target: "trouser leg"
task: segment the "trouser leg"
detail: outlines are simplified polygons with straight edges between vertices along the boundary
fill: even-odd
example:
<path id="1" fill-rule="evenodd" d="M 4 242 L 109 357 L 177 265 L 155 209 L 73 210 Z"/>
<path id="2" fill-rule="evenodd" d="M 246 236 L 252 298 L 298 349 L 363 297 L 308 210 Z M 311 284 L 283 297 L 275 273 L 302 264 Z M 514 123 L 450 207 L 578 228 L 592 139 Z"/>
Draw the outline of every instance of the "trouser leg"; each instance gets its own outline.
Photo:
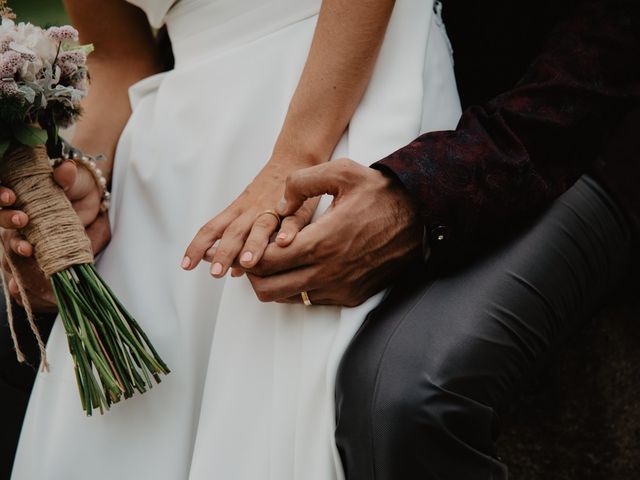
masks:
<path id="1" fill-rule="evenodd" d="M 495 445 L 498 429 L 497 417 L 507 409 L 514 393 L 523 380 L 532 374 L 552 349 L 594 311 L 610 288 L 625 274 L 629 253 L 629 232 L 622 217 L 605 192 L 590 177 L 583 177 L 531 226 L 491 254 L 454 273 L 434 279 L 409 278 L 397 286 L 379 308 L 372 311 L 343 357 L 336 384 L 337 429 L 336 440 L 348 480 L 506 479 L 506 467 L 496 459 Z"/>

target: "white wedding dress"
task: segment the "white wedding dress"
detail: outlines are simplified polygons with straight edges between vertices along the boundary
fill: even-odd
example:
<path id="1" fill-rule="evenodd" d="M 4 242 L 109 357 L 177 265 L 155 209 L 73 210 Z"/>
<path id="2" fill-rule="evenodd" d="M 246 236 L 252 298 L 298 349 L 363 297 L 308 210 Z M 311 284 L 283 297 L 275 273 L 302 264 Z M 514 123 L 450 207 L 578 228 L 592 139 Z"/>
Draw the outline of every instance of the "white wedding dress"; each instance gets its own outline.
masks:
<path id="1" fill-rule="evenodd" d="M 381 299 L 379 294 L 358 308 L 263 304 L 256 299 L 246 278 L 214 280 L 203 265 L 192 273 L 180 269 L 181 256 L 197 228 L 229 204 L 253 178 L 270 155 L 307 56 L 321 0 L 182 0 L 170 9 L 173 0 L 131 0 L 143 8 L 154 27 L 166 22 L 176 55 L 176 69 L 143 80 L 131 88 L 132 115 L 118 146 L 113 180 L 112 241 L 98 262 L 100 272 L 142 325 L 172 372 L 152 391 L 117 404 L 104 416 L 85 417 L 80 405 L 67 344 L 60 322 L 56 323 L 47 346 L 52 372 L 38 375 L 24 425 L 12 478 L 16 480 L 142 480 L 303 480 L 327 480 L 344 478 L 334 442 L 334 378 L 342 353 L 370 309 Z M 460 114 L 449 45 L 439 16 L 429 0 L 397 0 L 385 41 L 368 89 L 334 155 L 345 156 L 367 165 L 405 145 L 424 131 L 454 128 Z"/>

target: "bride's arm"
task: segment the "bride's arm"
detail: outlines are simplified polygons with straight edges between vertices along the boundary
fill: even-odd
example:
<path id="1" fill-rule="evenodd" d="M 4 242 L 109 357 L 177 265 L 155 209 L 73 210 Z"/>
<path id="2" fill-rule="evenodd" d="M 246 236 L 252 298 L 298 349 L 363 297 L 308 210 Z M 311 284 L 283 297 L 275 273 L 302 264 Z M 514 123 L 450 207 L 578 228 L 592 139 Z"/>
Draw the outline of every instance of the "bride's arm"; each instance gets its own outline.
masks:
<path id="1" fill-rule="evenodd" d="M 258 215 L 265 210 L 273 209 L 283 192 L 285 177 L 295 170 L 328 161 L 337 143 L 343 134 L 369 82 L 395 1 L 391 0 L 323 0 L 310 51 L 302 74 L 289 106 L 288 112 L 271 158 L 252 183 L 230 206 L 202 227 L 187 249 L 182 265 L 186 269 L 193 269 L 206 254 L 212 263 L 212 274 L 216 277 L 224 276 L 237 256 L 242 266 L 251 267 L 259 261 L 271 235 L 277 227 L 277 221 L 273 215 Z M 317 204 L 315 199 L 307 202 L 296 216 L 284 220 L 277 242 L 285 247 L 309 220 Z M 211 248 L 219 240 L 219 246 Z"/>
<path id="2" fill-rule="evenodd" d="M 315 33 L 307 61 L 291 103 L 275 148 L 275 153 L 294 154 L 300 163 L 309 164 L 327 161 L 345 130 L 369 82 L 384 36 L 395 0 L 323 0 Z"/>

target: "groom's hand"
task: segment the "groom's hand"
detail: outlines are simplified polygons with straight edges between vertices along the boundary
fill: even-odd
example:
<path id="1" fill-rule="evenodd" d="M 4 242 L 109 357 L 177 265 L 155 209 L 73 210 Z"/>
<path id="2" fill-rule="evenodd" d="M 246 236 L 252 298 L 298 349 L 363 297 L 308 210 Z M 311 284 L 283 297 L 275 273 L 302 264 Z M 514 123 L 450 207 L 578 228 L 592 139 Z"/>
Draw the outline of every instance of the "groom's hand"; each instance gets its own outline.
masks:
<path id="1" fill-rule="evenodd" d="M 301 302 L 300 291 L 307 291 L 312 303 L 356 306 L 391 283 L 399 272 L 411 262 L 421 260 L 423 227 L 411 200 L 399 183 L 376 170 L 361 165 L 349 159 L 342 159 L 297 171 L 288 177 L 284 197 L 279 206 L 279 213 L 286 216 L 295 213 L 306 199 L 327 193 L 334 197 L 333 203 L 320 218 L 300 231 L 291 245 L 283 248 L 273 243 L 268 247 L 261 262 L 247 273 L 259 300 L 293 303 Z"/>

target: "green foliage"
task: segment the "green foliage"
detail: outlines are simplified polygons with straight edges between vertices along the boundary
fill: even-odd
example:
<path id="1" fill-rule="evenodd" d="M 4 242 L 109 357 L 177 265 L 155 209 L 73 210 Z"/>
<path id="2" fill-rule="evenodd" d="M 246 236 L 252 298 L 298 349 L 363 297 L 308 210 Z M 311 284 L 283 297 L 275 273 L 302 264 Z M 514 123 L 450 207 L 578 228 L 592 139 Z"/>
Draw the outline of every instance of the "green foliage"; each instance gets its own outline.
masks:
<path id="1" fill-rule="evenodd" d="M 41 128 L 21 123 L 17 123 L 13 125 L 12 130 L 14 138 L 23 145 L 33 147 L 46 144 L 47 138 L 47 132 Z"/>
<path id="2" fill-rule="evenodd" d="M 17 16 L 18 21 L 28 21 L 40 26 L 63 25 L 68 23 L 68 18 L 64 10 L 61 0 L 9 0 L 9 5 L 14 11 Z"/>

